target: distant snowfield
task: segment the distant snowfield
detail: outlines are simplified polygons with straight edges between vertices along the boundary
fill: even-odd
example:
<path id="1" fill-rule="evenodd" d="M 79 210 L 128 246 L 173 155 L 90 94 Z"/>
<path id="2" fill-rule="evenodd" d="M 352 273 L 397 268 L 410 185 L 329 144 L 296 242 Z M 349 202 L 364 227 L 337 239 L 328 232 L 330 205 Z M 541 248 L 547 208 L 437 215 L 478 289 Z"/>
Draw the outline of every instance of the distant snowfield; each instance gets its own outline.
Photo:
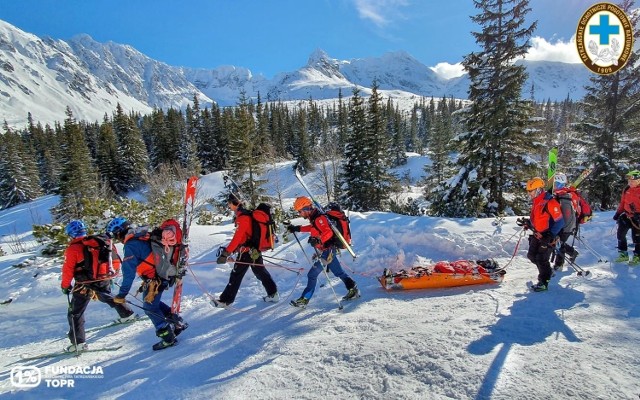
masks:
<path id="1" fill-rule="evenodd" d="M 279 287 L 282 300 L 274 305 L 261 302 L 265 291 L 251 273 L 247 273 L 233 309 L 216 309 L 209 304 L 209 296 L 219 294 L 227 282 L 231 266 L 215 264 L 215 250 L 229 241 L 234 229 L 229 219 L 218 226 L 193 226 L 191 233 L 191 272 L 185 279 L 183 313 L 190 326 L 180 337 L 180 345 L 155 353 L 150 348 L 157 339 L 148 320 L 89 333 L 90 347 L 123 346 L 115 352 L 83 354 L 80 358 L 48 359 L 24 362 L 20 357 L 58 350 L 67 344 L 66 297 L 60 293 L 60 268 L 38 257 L 32 266 L 20 269 L 10 266 L 35 255 L 34 251 L 0 257 L 0 301 L 12 298 L 12 303 L 0 306 L 0 393 L 13 393 L 12 399 L 48 398 L 295 399 L 552 399 L 632 399 L 640 395 L 640 299 L 638 267 L 598 262 L 599 257 L 615 257 L 615 228 L 611 212 L 598 213 L 583 229 L 583 240 L 598 253 L 597 257 L 578 241 L 578 264 L 592 272 L 588 279 L 566 270 L 554 277 L 549 292 L 531 294 L 525 283 L 536 280 L 537 269 L 526 258 L 526 236 L 521 239 L 513 216 L 497 227 L 492 219 L 451 219 L 404 216 L 382 212 L 350 213 L 357 259 L 341 255 L 345 267 L 357 281 L 363 295 L 340 310 L 324 278 L 306 310 L 293 309 L 287 302 L 298 297 L 306 282 L 307 259 L 296 242 L 281 240 L 276 250 L 266 255 L 289 260 L 267 265 Z M 491 258 L 508 269 L 503 284 L 449 289 L 385 292 L 376 279 L 384 268 L 396 269 L 443 260 Z M 38 367 L 42 373 L 64 366 L 100 366 L 104 372 L 97 380 L 76 376 L 73 388 L 48 388 L 45 379 L 36 388 L 19 388 L 12 384 L 11 368 Z M 14 232 L 29 240 L 31 215 L 38 215 L 45 222 L 56 199 L 48 196 L 31 204 L 0 212 L 1 247 L 8 252 L 9 235 Z M 302 192 L 286 162 L 270 173 L 279 178 L 288 204 Z M 117 314 L 101 303 L 91 303 L 86 314 L 88 328 L 108 323 Z M 218 193 L 222 188 L 219 173 L 203 177 L 200 193 Z M 337 278 L 330 280 L 339 297 L 347 291 Z M 305 252 L 310 250 L 302 235 Z"/>

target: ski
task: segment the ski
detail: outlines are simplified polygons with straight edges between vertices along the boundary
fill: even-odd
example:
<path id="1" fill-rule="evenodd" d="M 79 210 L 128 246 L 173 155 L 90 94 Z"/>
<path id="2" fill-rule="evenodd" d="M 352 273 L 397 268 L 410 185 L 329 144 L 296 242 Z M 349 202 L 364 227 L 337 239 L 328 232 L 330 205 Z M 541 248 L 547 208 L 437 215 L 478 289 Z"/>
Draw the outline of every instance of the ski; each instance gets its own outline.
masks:
<path id="1" fill-rule="evenodd" d="M 123 325 L 128 325 L 138 321 L 145 320 L 149 318 L 147 316 L 143 316 L 137 315 L 135 318 L 127 321 L 122 322 L 117 320 L 115 320 L 107 324 L 94 327 L 85 330 L 86 333 L 93 332 L 105 329 L 116 326 Z"/>
<path id="2" fill-rule="evenodd" d="M 230 176 L 224 174 L 223 178 L 224 186 L 229 192 L 235 196 L 242 202 L 246 204 L 247 204 L 247 200 L 243 195 L 241 190 L 239 186 Z"/>
<path id="3" fill-rule="evenodd" d="M 301 184 L 315 205 L 322 214 L 326 214 L 323 208 L 319 202 L 315 198 L 309 189 L 306 185 L 298 169 L 294 168 L 295 175 L 300 184 Z M 357 256 L 352 248 L 346 241 L 340 232 L 335 226 L 329 218 L 327 218 L 330 224 L 329 224 L 334 234 L 340 241 L 344 245 L 346 250 L 350 253 L 354 260 Z"/>
<path id="4" fill-rule="evenodd" d="M 581 184 L 591 173 L 593 171 L 593 167 L 589 167 L 584 170 L 581 173 L 572 183 L 571 185 L 573 188 L 577 188 L 577 186 Z"/>
<path id="5" fill-rule="evenodd" d="M 186 272 L 188 257 L 188 253 L 187 249 L 188 243 L 189 231 L 193 217 L 195 201 L 196 188 L 198 181 L 198 176 L 192 176 L 187 181 L 185 193 L 184 207 L 183 224 L 182 228 L 183 236 L 183 243 L 181 247 L 174 289 L 173 298 L 171 306 L 171 312 L 174 314 L 179 314 L 180 310 L 183 284 L 182 281 Z"/>
<path id="6" fill-rule="evenodd" d="M 10 303 L 14 300 L 11 298 L 8 299 L 1 302 L 0 301 L 0 305 L 5 305 Z"/>
<path id="7" fill-rule="evenodd" d="M 61 351 L 41 354 L 33 356 L 21 356 L 21 361 L 37 360 L 42 359 L 63 357 L 68 356 L 78 356 L 77 352 L 71 352 L 62 350 L 64 351 Z M 116 347 L 107 347 L 94 349 L 90 349 L 84 350 L 79 353 L 81 355 L 85 353 L 100 352 L 105 352 L 116 351 L 123 347 L 121 345 Z"/>
<path id="8" fill-rule="evenodd" d="M 553 183 L 553 179 L 556 173 L 557 165 L 557 158 L 558 150 L 555 146 L 554 148 L 550 149 L 548 156 L 548 163 L 547 178 L 548 188 L 552 190 L 554 186 Z"/>

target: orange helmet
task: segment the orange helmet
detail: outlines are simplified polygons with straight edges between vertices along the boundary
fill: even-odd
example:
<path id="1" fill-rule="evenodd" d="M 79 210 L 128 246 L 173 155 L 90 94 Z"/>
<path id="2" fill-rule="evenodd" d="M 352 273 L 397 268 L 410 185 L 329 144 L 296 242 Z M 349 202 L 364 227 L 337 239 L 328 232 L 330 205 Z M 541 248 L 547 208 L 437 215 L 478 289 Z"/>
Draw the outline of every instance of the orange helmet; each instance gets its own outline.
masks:
<path id="1" fill-rule="evenodd" d="M 543 179 L 539 177 L 534 177 L 527 182 L 526 186 L 526 190 L 528 191 L 532 191 L 537 189 L 541 189 L 545 187 L 545 183 Z"/>
<path id="2" fill-rule="evenodd" d="M 294 202 L 293 208 L 299 213 L 302 209 L 307 208 L 313 207 L 313 204 L 311 200 L 307 197 L 297 197 L 295 201 Z"/>

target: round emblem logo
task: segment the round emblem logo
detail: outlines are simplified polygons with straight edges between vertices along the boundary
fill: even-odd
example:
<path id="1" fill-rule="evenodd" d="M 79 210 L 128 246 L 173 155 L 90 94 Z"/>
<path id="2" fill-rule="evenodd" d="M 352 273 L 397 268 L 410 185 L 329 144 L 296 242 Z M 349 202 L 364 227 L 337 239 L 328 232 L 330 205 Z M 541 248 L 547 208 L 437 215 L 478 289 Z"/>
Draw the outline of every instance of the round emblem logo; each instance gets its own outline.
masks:
<path id="1" fill-rule="evenodd" d="M 633 28 L 628 17 L 622 9 L 612 3 L 597 3 L 590 7 L 579 20 L 576 36 L 576 42 L 578 53 L 585 66 L 595 73 L 603 75 L 613 74 L 625 66 L 631 53 L 633 44 Z"/>

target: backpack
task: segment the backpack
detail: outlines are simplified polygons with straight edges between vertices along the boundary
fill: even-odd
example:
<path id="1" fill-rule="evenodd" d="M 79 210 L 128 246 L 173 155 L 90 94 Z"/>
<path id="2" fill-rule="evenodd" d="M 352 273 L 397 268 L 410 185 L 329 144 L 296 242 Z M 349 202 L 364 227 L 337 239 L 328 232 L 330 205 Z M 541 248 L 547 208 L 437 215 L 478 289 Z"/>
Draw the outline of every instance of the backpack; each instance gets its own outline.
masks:
<path id="1" fill-rule="evenodd" d="M 588 202 L 576 191 L 573 191 L 578 199 L 577 220 L 579 224 L 583 224 L 589 221 L 592 214 L 592 210 Z"/>
<path id="2" fill-rule="evenodd" d="M 556 195 L 556 200 L 560 203 L 562 214 L 563 214 L 564 224 L 562 231 L 566 233 L 573 233 L 576 228 L 576 210 L 570 193 L 566 193 L 564 194 Z"/>
<path id="3" fill-rule="evenodd" d="M 275 230 L 276 226 L 271 211 L 272 206 L 267 203 L 259 203 L 254 211 L 244 210 L 243 214 L 251 217 L 252 225 L 252 234 L 250 239 L 244 244 L 247 246 L 261 251 L 273 250 L 275 243 Z"/>
<path id="4" fill-rule="evenodd" d="M 84 261 L 77 266 L 76 270 L 79 280 L 88 281 L 97 280 L 100 275 L 108 275 L 111 263 L 111 258 L 112 246 L 111 239 L 104 234 L 87 236 L 82 239 Z"/>
<path id="5" fill-rule="evenodd" d="M 165 280 L 169 280 L 177 274 L 177 268 L 179 261 L 182 242 L 182 230 L 179 223 L 174 219 L 170 219 L 163 222 L 159 227 L 154 229 L 147 235 L 140 237 L 141 240 L 148 240 L 150 244 L 153 255 L 156 275 Z"/>
<path id="6" fill-rule="evenodd" d="M 350 220 L 341 208 L 339 204 L 335 202 L 331 202 L 324 207 L 325 214 L 329 220 L 337 229 L 343 237 L 347 243 L 347 244 L 351 245 L 351 241 Z M 346 247 L 334 234 L 334 238 L 332 238 L 333 243 L 332 244 L 338 248 L 343 249 Z"/>

